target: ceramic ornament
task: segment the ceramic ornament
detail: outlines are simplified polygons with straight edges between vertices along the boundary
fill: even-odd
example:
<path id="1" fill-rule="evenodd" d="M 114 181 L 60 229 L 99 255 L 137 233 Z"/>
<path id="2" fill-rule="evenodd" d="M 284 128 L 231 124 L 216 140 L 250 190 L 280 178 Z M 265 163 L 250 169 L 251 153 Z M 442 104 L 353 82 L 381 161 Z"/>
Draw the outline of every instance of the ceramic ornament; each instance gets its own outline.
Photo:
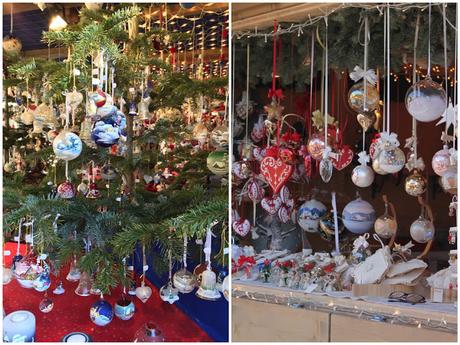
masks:
<path id="1" fill-rule="evenodd" d="M 356 199 L 348 203 L 343 210 L 342 214 L 342 218 L 345 226 L 350 232 L 357 234 L 362 234 L 370 230 L 373 226 L 376 218 L 374 209 L 371 204 L 363 200 L 358 196 Z"/>
<path id="2" fill-rule="evenodd" d="M 334 167 L 336 169 L 340 171 L 347 167 L 351 162 L 352 162 L 354 154 L 350 147 L 348 145 L 344 145 L 344 146 L 337 151 L 336 151 L 334 156 L 331 155 L 330 160 L 331 160 Z"/>
<path id="3" fill-rule="evenodd" d="M 253 154 L 254 158 L 258 161 L 262 161 L 262 160 L 266 155 L 266 149 L 257 146 L 253 148 Z"/>
<path id="4" fill-rule="evenodd" d="M 145 282 L 142 282 L 140 287 L 137 287 L 136 290 L 136 296 L 144 303 L 149 299 L 152 293 L 152 291 L 150 287 L 145 285 Z"/>
<path id="5" fill-rule="evenodd" d="M 246 161 L 238 161 L 232 163 L 232 173 L 238 178 L 243 180 L 249 178 L 251 171 L 249 167 L 249 163 Z"/>
<path id="6" fill-rule="evenodd" d="M 244 237 L 248 234 L 251 229 L 251 225 L 249 221 L 249 220 L 240 218 L 242 219 L 236 220 L 232 223 L 232 227 L 233 229 L 239 236 Z"/>
<path id="7" fill-rule="evenodd" d="M 294 201 L 293 200 L 290 196 L 290 192 L 286 186 L 283 186 L 280 191 L 281 206 L 278 210 L 278 216 L 282 223 L 287 223 L 290 219 L 291 213 L 293 209 L 294 205 Z"/>
<path id="8" fill-rule="evenodd" d="M 264 139 L 266 135 L 265 125 L 264 123 L 264 119 L 262 115 L 259 115 L 258 121 L 255 123 L 253 128 L 251 132 L 251 138 L 254 143 L 257 143 Z"/>
<path id="9" fill-rule="evenodd" d="M 266 181 L 270 186 L 274 194 L 278 194 L 280 190 L 287 182 L 292 174 L 293 170 L 293 166 L 286 163 L 280 158 L 270 157 L 272 156 L 266 156 L 261 162 L 260 167 L 260 171 Z"/>
<path id="10" fill-rule="evenodd" d="M 297 217 L 297 221 L 300 227 L 304 230 L 308 232 L 312 232 L 313 233 L 318 231 L 319 222 L 321 218 L 325 216 L 327 212 L 327 209 L 325 205 L 316 199 L 313 198 L 304 202 L 300 207 L 298 211 Z"/>
<path id="11" fill-rule="evenodd" d="M 249 198 L 250 199 L 254 202 L 260 202 L 264 196 L 265 192 L 265 191 L 261 185 L 261 183 L 258 179 L 254 178 L 253 178 L 248 181 L 245 189 L 247 189 L 247 194 Z"/>
<path id="12" fill-rule="evenodd" d="M 276 214 L 281 206 L 282 202 L 281 198 L 277 195 L 272 196 L 274 197 L 266 197 L 261 200 L 261 207 L 271 215 L 272 215 Z"/>

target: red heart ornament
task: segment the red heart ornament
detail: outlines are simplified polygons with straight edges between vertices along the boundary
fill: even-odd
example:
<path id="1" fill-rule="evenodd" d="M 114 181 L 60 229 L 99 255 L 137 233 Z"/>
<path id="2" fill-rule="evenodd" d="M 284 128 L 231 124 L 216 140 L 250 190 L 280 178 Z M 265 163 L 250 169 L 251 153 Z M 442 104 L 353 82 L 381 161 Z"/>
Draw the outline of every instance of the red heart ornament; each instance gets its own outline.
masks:
<path id="1" fill-rule="evenodd" d="M 247 188 L 248 196 L 253 202 L 259 202 L 263 197 L 266 191 L 262 188 L 257 179 L 253 178 L 252 180 L 248 182 Z"/>
<path id="2" fill-rule="evenodd" d="M 349 165 L 352 162 L 354 154 L 350 147 L 346 145 L 343 146 L 343 147 L 336 152 L 336 157 L 331 156 L 330 158 L 334 167 L 339 171 L 343 169 Z"/>
<path id="3" fill-rule="evenodd" d="M 261 161 L 260 170 L 263 176 L 272 189 L 274 194 L 278 194 L 282 186 L 286 184 L 292 174 L 293 170 L 293 166 L 286 164 L 282 159 L 268 156 Z"/>
<path id="4" fill-rule="evenodd" d="M 280 197 L 278 196 L 274 196 L 276 197 L 266 197 L 261 200 L 261 204 L 262 208 L 270 214 L 273 215 L 278 211 L 280 207 L 282 202 Z"/>
<path id="5" fill-rule="evenodd" d="M 243 237 L 245 237 L 249 232 L 251 228 L 251 226 L 250 222 L 246 219 L 239 219 L 241 220 L 234 221 L 232 224 L 233 230 L 239 235 Z"/>

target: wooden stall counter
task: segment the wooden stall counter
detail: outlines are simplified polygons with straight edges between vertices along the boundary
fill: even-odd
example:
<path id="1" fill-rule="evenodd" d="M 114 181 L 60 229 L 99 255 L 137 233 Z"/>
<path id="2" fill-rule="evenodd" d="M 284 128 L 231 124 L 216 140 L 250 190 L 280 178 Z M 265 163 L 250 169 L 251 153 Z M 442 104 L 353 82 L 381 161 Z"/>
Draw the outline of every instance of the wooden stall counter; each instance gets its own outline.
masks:
<path id="1" fill-rule="evenodd" d="M 360 342 L 457 342 L 457 307 L 453 304 L 433 303 L 429 302 L 415 305 L 387 302 L 385 298 L 369 297 L 352 297 L 351 292 L 312 293 L 308 294 L 298 290 L 278 287 L 260 282 L 251 282 L 233 281 L 232 286 L 232 340 L 236 342 L 244 341 L 275 342 Z"/>

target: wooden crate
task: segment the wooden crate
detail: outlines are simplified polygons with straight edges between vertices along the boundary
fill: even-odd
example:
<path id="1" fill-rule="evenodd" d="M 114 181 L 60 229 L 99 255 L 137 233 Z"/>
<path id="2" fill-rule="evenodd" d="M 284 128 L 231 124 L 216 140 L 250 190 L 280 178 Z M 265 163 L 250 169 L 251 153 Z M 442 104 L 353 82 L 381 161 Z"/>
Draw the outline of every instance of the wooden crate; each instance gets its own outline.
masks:
<path id="1" fill-rule="evenodd" d="M 401 291 L 407 293 L 416 293 L 416 286 L 410 286 L 399 284 L 394 284 L 390 285 L 384 284 L 352 284 L 352 292 L 353 296 L 357 297 L 362 296 L 369 296 L 382 297 L 387 298 L 392 292 L 397 291 Z"/>

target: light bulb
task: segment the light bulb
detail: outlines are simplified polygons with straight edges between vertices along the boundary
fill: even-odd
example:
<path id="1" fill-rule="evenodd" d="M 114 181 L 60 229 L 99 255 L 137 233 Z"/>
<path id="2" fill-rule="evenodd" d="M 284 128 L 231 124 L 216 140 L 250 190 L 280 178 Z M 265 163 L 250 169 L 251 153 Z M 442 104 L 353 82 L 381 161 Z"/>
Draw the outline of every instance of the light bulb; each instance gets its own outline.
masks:
<path id="1" fill-rule="evenodd" d="M 49 26 L 49 29 L 52 31 L 59 31 L 67 27 L 68 24 L 67 23 L 60 15 L 57 15 L 53 17 Z"/>

